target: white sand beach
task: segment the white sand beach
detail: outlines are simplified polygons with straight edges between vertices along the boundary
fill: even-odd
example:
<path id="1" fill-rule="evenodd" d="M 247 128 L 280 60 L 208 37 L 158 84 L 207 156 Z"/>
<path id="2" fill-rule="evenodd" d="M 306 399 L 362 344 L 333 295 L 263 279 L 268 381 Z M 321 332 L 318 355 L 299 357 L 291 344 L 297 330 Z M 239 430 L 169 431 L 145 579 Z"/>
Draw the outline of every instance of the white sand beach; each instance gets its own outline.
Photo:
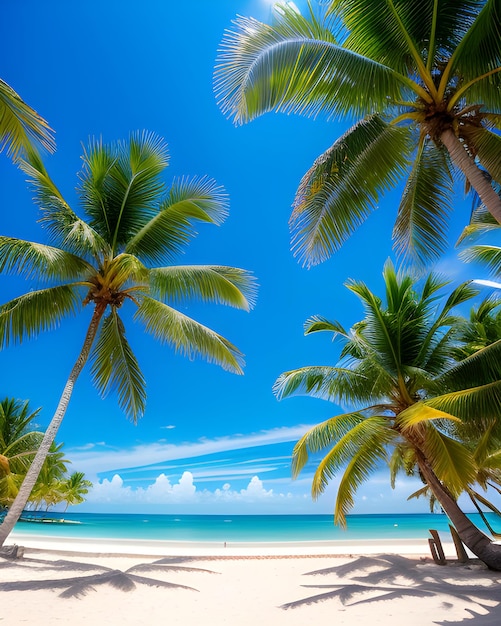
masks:
<path id="1" fill-rule="evenodd" d="M 0 558 L 0 622 L 7 625 L 34 624 L 38 626 L 98 624 L 120 625 L 165 624 L 180 626 L 227 624 L 233 626 L 306 626 L 311 624 L 423 626 L 470 623 L 474 626 L 498 626 L 501 622 L 501 573 L 491 572 L 474 559 L 464 564 L 458 563 L 452 544 L 444 544 L 448 561 L 443 567 L 434 563 L 425 543 L 382 543 L 338 546 L 336 550 L 330 545 L 281 545 L 227 546 L 179 545 L 161 553 L 155 550 L 120 542 L 102 543 L 37 540 L 32 538 L 24 541 L 24 556 L 14 559 Z"/>

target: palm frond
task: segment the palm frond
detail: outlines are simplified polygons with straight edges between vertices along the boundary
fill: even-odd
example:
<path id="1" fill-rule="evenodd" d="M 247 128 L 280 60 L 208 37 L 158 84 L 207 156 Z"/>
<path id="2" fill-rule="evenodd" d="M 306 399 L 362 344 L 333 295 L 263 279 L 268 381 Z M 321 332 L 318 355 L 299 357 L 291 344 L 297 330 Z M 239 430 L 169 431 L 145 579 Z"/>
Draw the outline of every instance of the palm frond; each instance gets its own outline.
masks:
<path id="1" fill-rule="evenodd" d="M 313 165 L 303 178 L 297 191 L 290 223 L 292 234 L 292 249 L 295 255 L 308 266 L 317 264 L 330 257 L 363 222 L 376 207 L 380 195 L 384 190 L 394 187 L 402 176 L 407 165 L 406 156 L 409 151 L 409 134 L 408 129 L 391 126 L 376 115 L 361 121 L 351 128 L 328 149 Z"/>
<path id="2" fill-rule="evenodd" d="M 324 316 L 313 316 L 305 321 L 304 326 L 304 334 L 306 335 L 322 331 L 332 332 L 334 334 L 334 338 L 339 335 L 348 339 L 348 334 L 339 322 L 335 321 L 331 321 L 323 317 Z"/>
<path id="3" fill-rule="evenodd" d="M 83 259 L 60 248 L 13 238 L 0 236 L 0 272 L 20 275 L 28 279 L 34 278 L 44 281 L 59 280 L 82 279 L 93 272 L 93 268 Z"/>
<path id="4" fill-rule="evenodd" d="M 483 5 L 482 9 L 467 31 L 462 37 L 449 63 L 449 67 L 446 72 L 444 78 L 453 73 L 460 75 L 464 84 L 472 83 L 465 95 L 468 103 L 476 104 L 482 103 L 487 110 L 500 112 L 501 108 L 499 97 L 499 92 L 501 85 L 501 72 L 491 73 L 493 69 L 501 67 L 501 48 L 500 44 L 501 34 L 498 0 L 487 0 L 483 2 L 470 2 L 477 6 L 473 9 L 477 14 L 479 5 Z M 479 82 L 477 78 L 484 76 Z"/>
<path id="5" fill-rule="evenodd" d="M 279 400 L 294 395 L 307 395 L 311 397 L 337 402 L 348 401 L 362 396 L 362 389 L 366 389 L 364 396 L 370 396 L 372 388 L 372 381 L 359 373 L 346 368 L 327 366 L 309 366 L 282 373 L 274 383 L 273 391 Z"/>
<path id="6" fill-rule="evenodd" d="M 160 175 L 168 164 L 167 148 L 163 140 L 155 134 L 146 132 L 132 133 L 128 141 L 109 145 L 94 140 L 84 153 L 79 191 L 83 207 L 91 219 L 90 224 L 109 244 L 116 252 L 156 214 L 156 207 L 164 188 Z"/>
<path id="7" fill-rule="evenodd" d="M 158 340 L 171 346 L 177 351 L 192 359 L 195 355 L 199 355 L 209 362 L 218 364 L 224 369 L 238 374 L 242 374 L 243 356 L 238 349 L 222 336 L 169 306 L 146 296 L 142 301 L 135 315 L 136 319 L 144 323 L 147 331 L 155 336 Z"/>
<path id="8" fill-rule="evenodd" d="M 307 463 L 309 452 L 319 452 L 330 446 L 334 445 L 349 432 L 364 420 L 364 415 L 358 411 L 349 413 L 338 415 L 319 424 L 308 430 L 295 445 L 292 454 L 292 475 L 295 479 Z"/>
<path id="9" fill-rule="evenodd" d="M 31 292 L 16 298 L 0 306 L 0 348 L 5 348 L 12 342 L 19 343 L 28 338 L 36 337 L 40 332 L 57 327 L 63 317 L 75 313 L 81 301 L 78 292 L 78 288 L 73 285 L 64 285 Z"/>
<path id="10" fill-rule="evenodd" d="M 112 291 L 117 290 L 122 290 L 127 283 L 131 284 L 135 290 L 141 289 L 146 290 L 148 283 L 150 272 L 134 255 L 123 253 L 115 256 L 112 260 L 106 267 L 106 272 L 107 286 Z"/>
<path id="11" fill-rule="evenodd" d="M 6 83 L 0 79 L 0 153 L 6 148 L 8 157 L 16 159 L 37 145 L 41 146 L 49 152 L 54 152 L 55 146 L 52 131 L 47 122 L 22 100 L 18 94 Z"/>
<path id="12" fill-rule="evenodd" d="M 466 262 L 477 262 L 485 265 L 492 275 L 497 277 L 501 276 L 501 246 L 487 245 L 474 245 L 460 252 L 459 257 Z"/>
<path id="13" fill-rule="evenodd" d="M 412 73 L 418 73 L 420 68 L 415 57 L 422 54 L 423 62 L 430 68 L 445 55 L 449 56 L 471 25 L 478 9 L 478 2 L 472 0 L 465 2 L 454 0 L 441 0 L 437 8 L 437 3 L 428 1 L 410 2 L 403 0 L 393 0 L 389 2 L 382 0 L 332 0 L 329 4 L 329 12 L 340 17 L 349 34 L 343 44 L 361 54 L 380 61 L 404 73 L 408 72 L 410 67 Z M 440 13 L 438 20 L 436 13 L 438 7 Z"/>
<path id="14" fill-rule="evenodd" d="M 445 394 L 425 401 L 427 405 L 434 408 L 456 416 L 466 425 L 473 426 L 476 424 L 483 429 L 483 424 L 485 420 L 489 421 L 493 419 L 499 420 L 501 417 L 501 381 L 496 381 L 486 384 Z"/>
<path id="15" fill-rule="evenodd" d="M 465 389 L 492 382 L 496 382 L 501 380 L 501 340 L 498 340 L 478 350 L 468 357 L 458 362 L 447 370 L 440 376 L 436 380 L 446 388 L 455 391 Z"/>
<path id="16" fill-rule="evenodd" d="M 146 394 L 145 381 L 136 358 L 126 338 L 124 326 L 114 307 L 111 312 L 102 322 L 99 335 L 92 354 L 92 375 L 95 383 L 103 398 L 111 391 L 116 391 L 120 407 L 134 422 L 144 413 L 146 401 Z"/>
<path id="17" fill-rule="evenodd" d="M 416 402 L 398 414 L 395 423 L 401 428 L 403 433 L 405 434 L 406 430 L 414 428 L 418 424 L 435 420 L 449 420 L 457 422 L 462 421 L 457 417 L 449 413 L 445 412 L 427 405 L 422 402 Z"/>
<path id="18" fill-rule="evenodd" d="M 448 488 L 456 497 L 469 485 L 474 483 L 476 478 L 477 467 L 471 452 L 461 443 L 449 437 L 432 426 L 428 424 L 423 446 L 423 451 L 435 474 Z"/>
<path id="19" fill-rule="evenodd" d="M 271 110 L 315 116 L 321 113 L 331 116 L 353 111 L 363 116 L 386 105 L 388 98 L 395 100 L 400 98 L 403 85 L 412 86 L 408 79 L 382 64 L 337 45 L 329 28 L 312 19 L 303 18 L 292 11 L 285 11 L 281 19 L 272 27 L 253 19 L 240 17 L 234 22 L 236 30 L 225 32 L 216 64 L 215 77 L 216 96 L 223 113 L 238 123 L 243 123 Z M 362 99 L 353 87 L 354 84 L 363 84 L 368 87 Z"/>
<path id="20" fill-rule="evenodd" d="M 456 247 L 466 239 L 473 236 L 477 236 L 487 232 L 499 229 L 499 224 L 492 214 L 487 209 L 485 205 L 481 205 L 473 211 L 470 222 L 464 229 L 456 243 Z"/>
<path id="21" fill-rule="evenodd" d="M 446 243 L 448 218 L 452 208 L 451 202 L 453 183 L 445 153 L 432 142 L 425 142 L 419 150 L 402 196 L 393 232 L 394 246 L 398 254 L 414 263 L 424 263 L 439 256 Z"/>
<path id="22" fill-rule="evenodd" d="M 150 271 L 150 284 L 153 296 L 163 300 L 167 298 L 176 301 L 198 298 L 205 302 L 214 302 L 228 305 L 249 311 L 255 302 L 256 294 L 256 280 L 250 272 L 237 268 L 221 266 L 171 266 L 163 268 L 156 268 Z"/>
<path id="23" fill-rule="evenodd" d="M 228 203 L 228 198 L 223 188 L 210 178 L 204 177 L 175 179 L 167 197 L 160 205 L 160 210 L 131 237 L 126 246 L 125 250 L 147 261 L 158 263 L 165 261 L 172 261 L 183 249 L 192 237 L 197 235 L 192 222 L 200 221 L 218 225 L 222 223 L 227 215 Z"/>
<path id="24" fill-rule="evenodd" d="M 367 479 L 381 461 L 387 461 L 385 445 L 397 435 L 388 426 L 387 421 L 383 418 L 376 416 L 363 420 L 346 433 L 337 442 L 319 464 L 315 472 L 312 484 L 312 495 L 315 499 L 323 492 L 328 483 L 342 467 L 346 465 L 338 487 L 335 510 L 335 523 L 346 527 L 346 515 L 354 503 L 354 494 L 359 485 Z"/>

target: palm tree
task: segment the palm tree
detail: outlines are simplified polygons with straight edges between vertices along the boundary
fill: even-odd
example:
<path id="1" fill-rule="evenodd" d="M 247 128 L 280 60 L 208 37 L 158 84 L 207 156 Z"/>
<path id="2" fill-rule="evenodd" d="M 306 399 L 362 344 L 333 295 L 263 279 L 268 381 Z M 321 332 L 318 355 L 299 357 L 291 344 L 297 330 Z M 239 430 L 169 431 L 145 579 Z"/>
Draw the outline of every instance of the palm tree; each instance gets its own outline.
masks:
<path id="1" fill-rule="evenodd" d="M 30 411 L 29 402 L 17 400 L 10 398 L 5 398 L 0 401 L 0 505 L 5 506 L 11 504 L 17 494 L 21 483 L 43 437 L 43 433 L 37 430 L 33 423 L 40 410 Z"/>
<path id="2" fill-rule="evenodd" d="M 473 188 L 497 221 L 501 223 L 501 199 L 494 185 L 501 182 L 501 98 L 501 9 L 498 0 L 329 0 L 325 18 L 316 17 L 311 7 L 307 18 L 286 4 L 279 4 L 275 23 L 271 26 L 250 18 L 238 17 L 233 30 L 225 33 L 215 71 L 215 91 L 222 111 L 239 125 L 271 110 L 310 116 L 325 115 L 328 119 L 349 116 L 357 122 L 316 160 L 299 185 L 290 221 L 294 254 L 309 266 L 322 262 L 337 250 L 378 205 L 382 193 L 406 179 L 393 232 L 396 249 L 418 262 L 436 257 L 443 248 L 457 170 L 462 174 L 468 188 Z"/>
<path id="3" fill-rule="evenodd" d="M 250 273 L 238 268 L 210 265 L 157 266 L 172 261 L 194 234 L 194 221 L 220 224 L 226 215 L 227 201 L 223 189 L 207 178 L 183 178 L 174 182 L 166 194 L 161 176 L 168 162 L 166 144 L 153 134 L 135 133 L 128 142 L 107 145 L 95 140 L 85 152 L 78 191 L 85 220 L 72 210 L 48 175 L 36 153 L 22 166 L 31 179 L 42 214 L 41 222 L 55 245 L 46 245 L 0 236 L 0 271 L 11 272 L 49 284 L 12 300 L 0 307 L 0 347 L 35 336 L 41 331 L 54 328 L 63 317 L 76 313 L 81 308 L 91 304 L 92 313 L 82 348 L 64 388 L 59 404 L 17 498 L 0 529 L 0 541 L 2 545 L 23 509 L 68 406 L 75 383 L 90 354 L 94 382 L 102 396 L 116 389 L 119 405 L 134 421 L 144 412 L 146 395 L 144 378 L 127 338 L 119 310 L 124 305 L 135 305 L 135 320 L 143 324 L 146 331 L 162 342 L 191 357 L 198 355 L 232 372 L 241 373 L 243 361 L 241 352 L 225 338 L 176 309 L 172 305 L 192 297 L 249 310 L 255 295 L 255 282 Z"/>
<path id="4" fill-rule="evenodd" d="M 75 505 L 84 502 L 85 496 L 92 487 L 92 482 L 86 479 L 84 472 L 73 472 L 66 481 L 64 481 L 61 487 L 61 492 L 66 503 L 66 511 L 69 505 Z"/>
<path id="5" fill-rule="evenodd" d="M 45 503 L 45 511 L 64 500 L 63 487 L 64 483 L 68 480 L 67 471 L 67 465 L 69 461 L 62 450 L 63 444 L 57 444 L 53 441 L 30 495 L 29 501 L 34 504 L 34 510 L 40 510 Z"/>
<path id="6" fill-rule="evenodd" d="M 300 393 L 345 405 L 361 407 L 341 413 L 310 429 L 295 446 L 293 453 L 293 473 L 296 477 L 307 463 L 310 452 L 327 451 L 313 475 L 312 494 L 315 499 L 335 475 L 341 472 L 335 506 L 335 523 L 346 525 L 346 515 L 353 505 L 356 490 L 382 462 L 389 462 L 389 449 L 393 449 L 393 472 L 396 460 L 404 467 L 417 467 L 421 476 L 456 528 L 465 545 L 492 568 L 501 569 L 501 546 L 494 545 L 463 513 L 456 502 L 458 495 L 474 484 L 479 473 L 472 450 L 453 434 L 457 424 L 467 426 L 472 434 L 480 435 L 488 419 L 492 424 L 497 438 L 501 433 L 501 368 L 500 363 L 501 341 L 496 342 L 458 363 L 451 352 L 456 342 L 454 330 L 459 320 L 452 310 L 478 293 L 467 283 L 457 286 L 439 308 L 437 304 L 440 289 L 446 284 L 433 275 L 428 276 L 419 293 L 412 276 L 396 273 L 391 263 L 387 263 L 383 273 L 386 292 L 386 305 L 361 282 L 349 281 L 346 286 L 358 296 L 364 307 L 366 317 L 347 332 L 340 323 L 316 316 L 305 323 L 305 334 L 326 331 L 342 341 L 341 360 L 337 366 L 309 366 L 283 373 L 275 383 L 274 391 L 279 399 Z"/>
<path id="7" fill-rule="evenodd" d="M 25 155 L 28 150 L 33 150 L 38 144 L 50 152 L 54 151 L 55 145 L 50 127 L 47 122 L 22 100 L 18 94 L 6 83 L 0 79 L 0 153 L 6 148 L 8 156 L 15 160 L 20 156 Z"/>

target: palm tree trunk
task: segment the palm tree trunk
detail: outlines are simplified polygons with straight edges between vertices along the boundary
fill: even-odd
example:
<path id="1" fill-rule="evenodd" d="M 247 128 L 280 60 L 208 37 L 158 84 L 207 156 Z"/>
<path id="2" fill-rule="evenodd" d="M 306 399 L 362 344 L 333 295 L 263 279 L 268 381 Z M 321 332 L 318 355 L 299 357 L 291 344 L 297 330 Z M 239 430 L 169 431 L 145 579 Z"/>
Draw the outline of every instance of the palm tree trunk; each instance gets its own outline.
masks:
<path id="1" fill-rule="evenodd" d="M 478 194 L 481 200 L 488 210 L 497 221 L 501 224 L 501 199 L 494 189 L 489 181 L 475 163 L 474 159 L 469 155 L 456 135 L 451 129 L 446 129 L 440 136 L 440 140 L 447 150 L 454 164 L 459 167 L 469 182 Z"/>
<path id="2" fill-rule="evenodd" d="M 32 490 L 36 482 L 68 407 L 75 383 L 87 360 L 97 332 L 101 318 L 107 305 L 96 305 L 80 354 L 71 371 L 65 386 L 55 413 L 45 433 L 41 443 L 19 490 L 17 495 L 0 527 L 0 548 L 1 548 L 23 512 Z"/>
<path id="3" fill-rule="evenodd" d="M 481 560 L 492 570 L 501 571 L 501 545 L 496 544 L 478 528 L 473 523 L 460 508 L 455 500 L 439 480 L 421 453 L 417 451 L 418 466 L 429 487 L 456 529 L 463 543 Z"/>

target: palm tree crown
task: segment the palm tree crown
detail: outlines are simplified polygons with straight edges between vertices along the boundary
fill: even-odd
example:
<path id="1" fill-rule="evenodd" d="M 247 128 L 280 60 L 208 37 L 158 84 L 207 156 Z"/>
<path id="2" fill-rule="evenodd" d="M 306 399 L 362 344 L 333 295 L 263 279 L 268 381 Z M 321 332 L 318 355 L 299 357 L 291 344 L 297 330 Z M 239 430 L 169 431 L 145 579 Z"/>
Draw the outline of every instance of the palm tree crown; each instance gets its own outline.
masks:
<path id="1" fill-rule="evenodd" d="M 339 324 L 317 316 L 308 320 L 305 326 L 306 334 L 322 331 L 330 332 L 343 341 L 339 366 L 311 366 L 283 373 L 275 383 L 275 393 L 280 398 L 300 393 L 351 406 L 360 407 L 331 418 L 308 431 L 297 444 L 293 453 L 293 472 L 296 476 L 307 463 L 309 452 L 327 451 L 313 476 L 312 495 L 317 497 L 335 474 L 341 473 L 335 509 L 335 521 L 345 525 L 347 513 L 353 505 L 355 490 L 383 460 L 395 466 L 430 469 L 454 498 L 476 481 L 477 471 L 473 452 L 457 437 L 456 429 L 467 423 L 472 434 L 482 432 L 486 423 L 495 424 L 495 431 L 499 434 L 501 375 L 499 364 L 500 340 L 458 363 L 454 358 L 455 330 L 458 320 L 451 310 L 470 299 L 477 292 L 467 283 L 455 288 L 441 307 L 437 306 L 438 291 L 445 284 L 432 275 L 427 278 L 420 292 L 415 291 L 415 280 L 408 275 L 398 275 L 389 262 L 385 267 L 386 304 L 362 283 L 351 281 L 347 286 L 363 301 L 365 318 L 347 331 Z M 391 463 L 387 452 L 391 447 L 394 451 Z"/>
<path id="2" fill-rule="evenodd" d="M 83 156 L 84 165 L 78 189 L 80 200 L 86 219 L 81 218 L 71 209 L 49 177 L 40 159 L 34 154 L 22 166 L 31 179 L 42 211 L 42 223 L 54 245 L 46 245 L 0 236 L 0 271 L 13 272 L 51 284 L 14 299 L 0 307 L 0 347 L 33 336 L 43 330 L 55 327 L 64 316 L 75 313 L 81 306 L 92 305 L 97 335 L 92 357 L 92 375 L 101 394 L 116 388 L 121 408 L 134 419 L 143 414 L 145 403 L 145 385 L 143 376 L 125 335 L 125 328 L 118 311 L 125 302 L 136 306 L 135 320 L 143 323 L 146 331 L 187 355 L 199 354 L 233 372 L 241 373 L 242 355 L 238 349 L 221 336 L 175 309 L 172 304 L 184 298 L 199 298 L 247 309 L 253 303 L 255 284 L 249 272 L 236 268 L 220 266 L 151 266 L 159 263 L 171 262 L 194 234 L 193 221 L 202 221 L 220 224 L 226 215 L 227 201 L 222 189 L 209 179 L 180 179 L 166 193 L 161 177 L 168 161 L 166 147 L 162 140 L 152 134 L 136 133 L 129 141 L 110 146 L 94 141 Z"/>
<path id="3" fill-rule="evenodd" d="M 406 179 L 394 229 L 395 248 L 419 262 L 436 256 L 445 244 L 448 215 L 452 207 L 453 186 L 456 170 L 463 173 L 468 188 L 473 187 L 496 220 L 501 223 L 501 200 L 492 184 L 501 182 L 501 98 L 501 9 L 498 0 L 329 0 L 325 17 L 317 17 L 311 8 L 306 18 L 287 5 L 279 5 L 275 23 L 271 26 L 250 18 L 237 18 L 234 30 L 225 34 L 216 68 L 216 93 L 223 112 L 240 124 L 271 110 L 314 116 L 322 114 L 330 118 L 349 115 L 359 120 L 317 160 L 303 178 L 296 195 L 291 221 L 294 253 L 309 266 L 327 259 L 375 209 L 383 192 Z"/>

